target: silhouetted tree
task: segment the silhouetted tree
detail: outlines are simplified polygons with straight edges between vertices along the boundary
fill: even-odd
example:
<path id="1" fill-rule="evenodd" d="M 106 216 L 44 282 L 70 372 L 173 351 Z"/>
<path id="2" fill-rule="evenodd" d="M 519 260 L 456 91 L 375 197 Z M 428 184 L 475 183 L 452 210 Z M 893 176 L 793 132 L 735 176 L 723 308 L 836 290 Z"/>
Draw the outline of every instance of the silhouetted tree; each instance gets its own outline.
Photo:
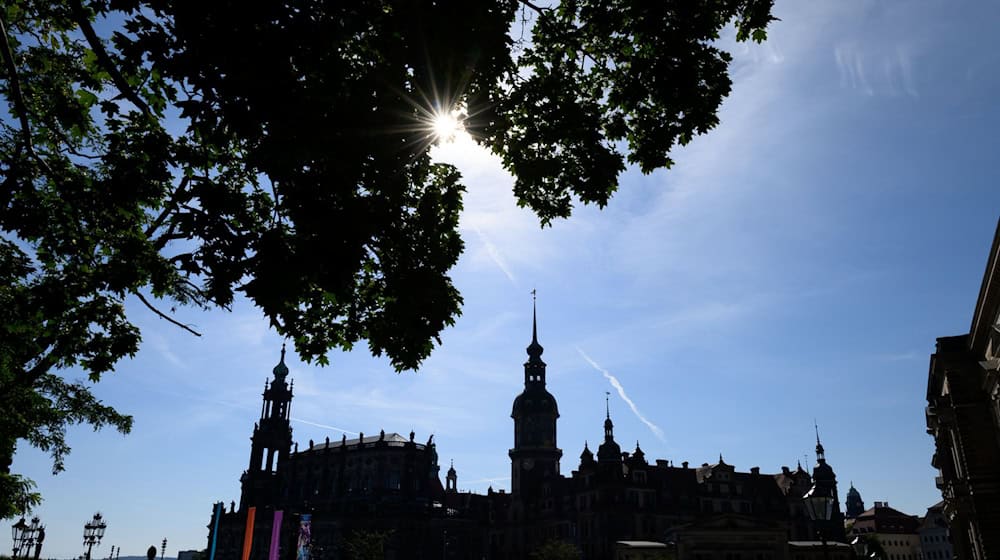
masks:
<path id="1" fill-rule="evenodd" d="M 385 556 L 385 542 L 391 535 L 393 531 L 378 531 L 354 530 L 346 540 L 343 545 L 345 556 L 348 560 L 382 560 Z"/>
<path id="2" fill-rule="evenodd" d="M 67 382 L 57 371 L 78 366 L 94 381 L 139 348 L 140 332 L 125 313 L 128 298 L 194 334 L 194 329 L 173 318 L 174 305 L 229 308 L 238 292 L 258 306 L 279 334 L 291 338 L 302 359 L 326 364 L 328 351 L 366 342 L 373 355 L 386 355 L 397 370 L 416 368 L 430 353 L 442 329 L 455 321 L 462 300 L 447 274 L 464 247 L 457 228 L 464 187 L 454 167 L 430 162 L 430 122 L 435 114 L 463 114 L 465 128 L 512 171 L 518 203 L 533 209 L 544 223 L 570 215 L 573 201 L 606 205 L 627 162 L 646 172 L 671 165 L 670 149 L 716 126 L 719 103 L 730 92 L 729 55 L 716 44 L 722 29 L 734 23 L 738 40 L 764 39 L 773 0 L 657 1 L 565 0 L 541 7 L 527 0 L 287 2 L 141 0 L 8 0 L 0 8 L 3 115 L 0 128 L 0 517 L 38 501 L 30 482 L 9 471 L 18 440 L 52 453 L 54 472 L 63 469 L 66 424 L 84 423 L 129 431 L 132 419 L 97 401 L 84 384 Z"/>
<path id="3" fill-rule="evenodd" d="M 581 556 L 580 551 L 573 545 L 563 541 L 553 539 L 546 542 L 540 547 L 529 555 L 532 560 L 578 560 Z"/>

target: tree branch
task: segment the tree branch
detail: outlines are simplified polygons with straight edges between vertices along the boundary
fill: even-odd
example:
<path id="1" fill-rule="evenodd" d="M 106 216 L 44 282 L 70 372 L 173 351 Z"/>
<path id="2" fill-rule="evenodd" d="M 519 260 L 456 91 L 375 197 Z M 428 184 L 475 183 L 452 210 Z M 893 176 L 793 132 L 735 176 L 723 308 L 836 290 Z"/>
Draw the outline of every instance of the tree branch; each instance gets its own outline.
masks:
<path id="1" fill-rule="evenodd" d="M 3 43 L 2 54 L 7 71 L 10 88 L 20 124 L 25 146 L 28 153 L 44 167 L 51 176 L 51 170 L 46 163 L 35 151 L 31 135 L 31 129 L 28 117 L 28 112 L 20 86 L 20 81 L 18 77 L 16 64 L 8 36 L 6 22 L 0 16 L 0 31 L 3 37 Z"/>
<path id="2" fill-rule="evenodd" d="M 157 309 L 140 293 L 136 291 L 134 294 L 144 305 L 163 319 L 199 337 L 202 335 L 190 327 L 170 317 Z"/>
<path id="3" fill-rule="evenodd" d="M 148 117 L 152 117 L 152 113 L 149 107 L 132 89 L 110 57 L 103 44 L 91 25 L 90 20 L 79 0 L 72 0 L 71 4 L 74 18 L 87 40 L 99 63 L 109 74 L 121 94 L 132 103 L 144 114 Z"/>
<path id="4" fill-rule="evenodd" d="M 545 15 L 547 11 L 551 11 L 551 8 L 544 8 L 537 5 L 528 0 L 518 0 L 521 4 L 533 10 L 540 15 Z"/>
<path id="5" fill-rule="evenodd" d="M 161 226 L 168 215 L 176 208 L 178 197 L 187 187 L 190 181 L 190 175 L 185 175 L 178 184 L 170 199 L 156 219 L 152 222 L 145 232 L 146 238 L 152 238 L 153 233 Z"/>

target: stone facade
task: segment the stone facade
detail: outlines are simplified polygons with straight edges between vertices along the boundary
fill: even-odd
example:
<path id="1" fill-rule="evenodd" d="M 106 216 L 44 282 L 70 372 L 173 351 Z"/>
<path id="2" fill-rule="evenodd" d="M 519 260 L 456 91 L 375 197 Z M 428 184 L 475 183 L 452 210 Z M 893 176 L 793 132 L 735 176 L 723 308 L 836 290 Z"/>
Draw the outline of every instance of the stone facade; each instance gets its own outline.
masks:
<path id="1" fill-rule="evenodd" d="M 918 534 L 920 542 L 922 560 L 951 560 L 954 554 L 949 526 L 943 511 L 943 502 L 929 507 L 918 529 Z"/>
<path id="2" fill-rule="evenodd" d="M 1000 227 L 992 246 L 969 333 L 937 339 L 936 351 L 931 357 L 928 379 L 926 419 L 928 432 L 936 440 L 932 464 L 940 471 L 936 481 L 944 499 L 943 513 L 950 525 L 955 555 L 974 560 L 1000 559 L 1000 268 L 997 263 L 1000 244 Z"/>

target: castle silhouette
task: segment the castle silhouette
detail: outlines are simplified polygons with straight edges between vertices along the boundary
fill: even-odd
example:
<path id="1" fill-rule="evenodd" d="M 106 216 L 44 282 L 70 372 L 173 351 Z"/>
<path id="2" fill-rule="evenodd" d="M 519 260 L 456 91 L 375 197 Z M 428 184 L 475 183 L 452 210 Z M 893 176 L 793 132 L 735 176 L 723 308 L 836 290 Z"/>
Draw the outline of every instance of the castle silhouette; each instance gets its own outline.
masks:
<path id="1" fill-rule="evenodd" d="M 610 559 L 625 548 L 648 549 L 673 558 L 700 560 L 773 560 L 821 557 L 816 541 L 818 526 L 807 516 L 802 498 L 814 484 L 837 494 L 836 477 L 817 434 L 816 463 L 811 475 L 799 465 L 794 471 L 784 466 L 779 474 L 762 474 L 757 466 L 740 473 L 720 455 L 716 463 L 691 466 L 661 459 L 649 463 L 637 441 L 634 451 L 623 451 L 615 438 L 610 410 L 606 408 L 602 441 L 595 456 L 585 441 L 577 468 L 568 475 L 561 474 L 562 451 L 557 444 L 558 400 L 546 389 L 546 368 L 537 329 L 537 313 L 533 313 L 532 336 L 524 366 L 524 390 L 513 400 L 514 439 L 510 453 L 512 491 L 458 492 L 456 468 L 451 464 L 442 486 L 434 436 L 423 442 L 394 432 L 309 443 L 305 449 L 293 442 L 289 416 L 294 387 L 286 381 L 285 349 L 264 389 L 260 418 L 253 428 L 249 467 L 242 475 L 240 503 L 216 504 L 209 525 L 209 550 L 216 560 L 321 560 L 347 558 L 359 546 L 375 542 L 386 559 L 523 559 L 553 540 L 568 543 L 585 559 Z M 843 516 L 837 499 L 831 521 L 822 528 L 828 541 L 845 541 Z M 839 545 L 829 557 L 849 559 L 846 545 Z"/>

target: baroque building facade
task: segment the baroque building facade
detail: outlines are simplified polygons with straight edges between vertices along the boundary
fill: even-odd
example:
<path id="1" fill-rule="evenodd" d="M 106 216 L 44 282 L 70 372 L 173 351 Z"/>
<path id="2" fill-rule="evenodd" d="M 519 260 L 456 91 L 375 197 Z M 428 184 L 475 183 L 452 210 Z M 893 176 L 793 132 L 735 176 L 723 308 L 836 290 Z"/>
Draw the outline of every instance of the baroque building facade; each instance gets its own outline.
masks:
<path id="1" fill-rule="evenodd" d="M 602 438 L 595 455 L 586 441 L 574 469 L 564 475 L 561 469 L 563 454 L 557 440 L 558 402 L 547 386 L 544 350 L 538 339 L 537 318 L 533 316 L 532 335 L 524 365 L 524 388 L 512 403 L 513 445 L 508 451 L 511 467 L 511 492 L 489 490 L 485 495 L 458 491 L 454 464 L 447 472 L 442 486 L 435 442 L 415 442 L 415 436 L 381 432 L 376 436 L 309 443 L 302 451 L 292 440 L 290 410 L 293 393 L 283 355 L 263 393 L 260 421 L 253 427 L 249 468 L 242 474 L 240 504 L 217 505 L 208 529 L 211 560 L 292 560 L 304 549 L 316 560 L 348 558 L 352 539 L 376 537 L 385 558 L 524 559 L 553 539 L 572 544 L 584 559 L 614 558 L 617 542 L 664 542 L 676 557 L 697 560 L 784 560 L 818 548 L 802 544 L 817 541 L 819 529 L 830 542 L 846 542 L 839 497 L 834 506 L 834 519 L 820 527 L 808 518 L 802 498 L 813 485 L 824 486 L 838 497 L 836 476 L 817 433 L 816 464 L 811 474 L 799 466 L 769 475 L 756 467 L 742 473 L 719 457 L 717 462 L 695 466 L 662 459 L 648 460 L 639 443 L 629 452 L 616 440 L 610 407 L 606 407 Z M 833 547 L 833 560 L 841 559 L 847 547 Z"/>
<path id="2" fill-rule="evenodd" d="M 931 463 L 939 472 L 936 483 L 943 496 L 943 514 L 951 528 L 955 556 L 977 560 L 1000 559 L 1000 226 L 997 227 L 968 334 L 938 338 L 935 352 L 931 357 L 928 377 L 926 419 L 927 431 L 934 439 L 936 448 Z"/>

